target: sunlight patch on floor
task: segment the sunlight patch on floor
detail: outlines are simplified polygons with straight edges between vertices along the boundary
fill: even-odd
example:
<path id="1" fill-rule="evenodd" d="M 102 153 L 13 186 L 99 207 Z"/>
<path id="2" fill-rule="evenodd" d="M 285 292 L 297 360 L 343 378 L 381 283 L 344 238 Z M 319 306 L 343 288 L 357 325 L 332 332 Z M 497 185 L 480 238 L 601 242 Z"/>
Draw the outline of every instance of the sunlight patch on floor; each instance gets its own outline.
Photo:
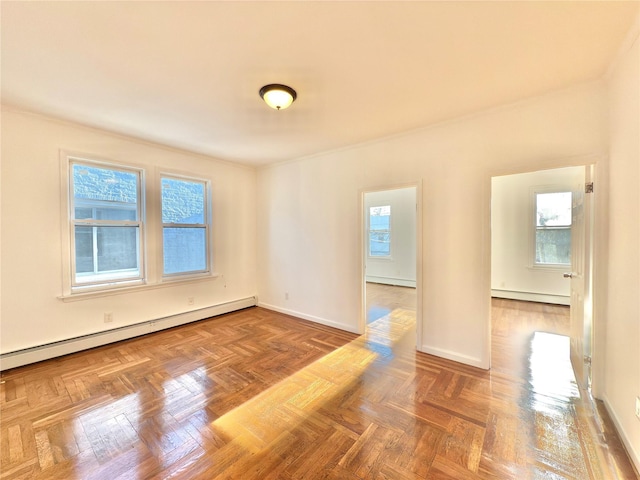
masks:
<path id="1" fill-rule="evenodd" d="M 410 330 L 415 328 L 415 312 L 397 308 L 388 315 L 373 322 L 367 326 L 365 334 L 337 349 L 266 390 L 255 397 L 218 418 L 212 425 L 227 437 L 240 444 L 252 453 L 256 453 L 268 447 L 283 434 L 294 429 L 325 403 L 351 387 L 363 374 L 372 363 L 382 355 L 387 354 Z"/>

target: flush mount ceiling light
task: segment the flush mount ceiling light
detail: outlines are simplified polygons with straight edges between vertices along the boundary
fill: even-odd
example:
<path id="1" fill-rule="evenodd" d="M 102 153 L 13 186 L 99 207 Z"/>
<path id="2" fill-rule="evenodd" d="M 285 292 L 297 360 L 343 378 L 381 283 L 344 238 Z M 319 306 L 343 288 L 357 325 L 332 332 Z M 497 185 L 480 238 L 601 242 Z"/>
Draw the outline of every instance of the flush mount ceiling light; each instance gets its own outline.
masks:
<path id="1" fill-rule="evenodd" d="M 270 84 L 262 87 L 259 92 L 262 99 L 272 108 L 279 110 L 285 109 L 290 106 L 297 97 L 295 90 L 288 86 L 280 84 Z"/>

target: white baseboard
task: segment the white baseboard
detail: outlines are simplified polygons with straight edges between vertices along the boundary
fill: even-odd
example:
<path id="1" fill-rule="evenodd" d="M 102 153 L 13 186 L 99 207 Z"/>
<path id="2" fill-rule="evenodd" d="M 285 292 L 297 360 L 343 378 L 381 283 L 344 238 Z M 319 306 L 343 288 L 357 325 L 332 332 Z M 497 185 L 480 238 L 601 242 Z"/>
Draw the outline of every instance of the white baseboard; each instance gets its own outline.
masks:
<path id="1" fill-rule="evenodd" d="M 416 288 L 416 280 L 411 280 L 396 278 L 389 277 L 369 276 L 369 275 L 365 277 L 366 282 L 384 284 L 398 286 L 409 287 Z"/>
<path id="2" fill-rule="evenodd" d="M 357 334 L 362 332 L 358 332 L 357 329 L 350 325 L 306 314 L 293 310 L 283 308 L 273 305 L 259 302 L 257 306 L 270 310 L 285 314 L 331 327 Z"/>
<path id="3" fill-rule="evenodd" d="M 49 359 L 135 337 L 219 315 L 250 307 L 256 305 L 257 301 L 256 297 L 245 298 L 166 317 L 155 319 L 132 325 L 92 334 L 7 353 L 0 355 L 0 371 L 25 365 Z"/>
<path id="4" fill-rule="evenodd" d="M 421 352 L 429 354 L 471 366 L 487 370 L 489 369 L 488 363 L 482 361 L 482 359 L 465 355 L 455 352 L 427 345 L 423 345 L 419 348 Z"/>
<path id="5" fill-rule="evenodd" d="M 640 451 L 638 449 L 640 445 L 632 445 L 626 432 L 619 420 L 618 416 L 605 395 L 603 395 L 602 400 L 607 411 L 607 412 L 612 420 L 619 436 L 625 447 L 627 452 L 637 471 L 640 472 Z"/>
<path id="6" fill-rule="evenodd" d="M 568 296 L 535 293 L 514 291 L 494 289 L 491 290 L 492 297 L 536 302 L 565 305 L 570 305 L 570 297 Z"/>

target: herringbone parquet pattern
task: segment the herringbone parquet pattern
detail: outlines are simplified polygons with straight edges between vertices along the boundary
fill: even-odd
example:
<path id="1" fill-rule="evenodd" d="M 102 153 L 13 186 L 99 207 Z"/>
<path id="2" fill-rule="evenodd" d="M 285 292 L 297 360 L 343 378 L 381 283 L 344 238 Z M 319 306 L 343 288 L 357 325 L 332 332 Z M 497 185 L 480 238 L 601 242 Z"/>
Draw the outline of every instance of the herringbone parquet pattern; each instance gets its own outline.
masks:
<path id="1" fill-rule="evenodd" d="M 527 350 L 519 362 L 495 352 L 496 370 L 489 373 L 415 352 L 414 312 L 399 308 L 369 324 L 365 335 L 358 336 L 255 308 L 3 373 L 0 388 L 1 414 L 1 479 L 297 479 L 548 479 L 607 479 L 615 467 L 619 475 L 633 475 L 628 463 L 600 455 L 609 448 L 589 436 L 589 418 L 570 383 L 551 387 L 535 383 L 535 354 Z M 532 315 L 516 302 L 499 308 L 496 332 L 509 338 L 508 316 L 520 317 L 520 325 L 529 323 Z M 546 313 L 546 318 L 562 324 L 566 309 Z M 528 361 L 534 374 L 522 375 Z"/>

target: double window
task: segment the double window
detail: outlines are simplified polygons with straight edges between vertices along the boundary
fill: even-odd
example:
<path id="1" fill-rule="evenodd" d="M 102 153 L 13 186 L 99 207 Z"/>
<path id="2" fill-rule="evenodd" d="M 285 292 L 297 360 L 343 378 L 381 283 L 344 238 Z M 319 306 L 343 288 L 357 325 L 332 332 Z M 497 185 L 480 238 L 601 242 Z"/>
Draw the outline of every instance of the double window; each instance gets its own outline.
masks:
<path id="1" fill-rule="evenodd" d="M 159 189 L 148 189 L 144 169 L 68 157 L 70 272 L 70 293 L 148 283 L 146 261 L 156 262 L 163 279 L 189 278 L 210 273 L 211 256 L 210 249 L 211 224 L 209 183 L 206 179 L 169 174 L 159 174 Z M 151 229 L 145 220 L 147 218 L 161 218 L 161 225 Z M 148 205 L 158 205 L 160 210 L 156 215 L 149 215 L 146 198 L 151 199 Z M 161 251 L 161 258 L 145 259 L 146 251 Z M 158 243 L 157 248 L 146 248 L 149 241 Z M 154 191 L 160 191 L 158 201 L 152 201 Z"/>

